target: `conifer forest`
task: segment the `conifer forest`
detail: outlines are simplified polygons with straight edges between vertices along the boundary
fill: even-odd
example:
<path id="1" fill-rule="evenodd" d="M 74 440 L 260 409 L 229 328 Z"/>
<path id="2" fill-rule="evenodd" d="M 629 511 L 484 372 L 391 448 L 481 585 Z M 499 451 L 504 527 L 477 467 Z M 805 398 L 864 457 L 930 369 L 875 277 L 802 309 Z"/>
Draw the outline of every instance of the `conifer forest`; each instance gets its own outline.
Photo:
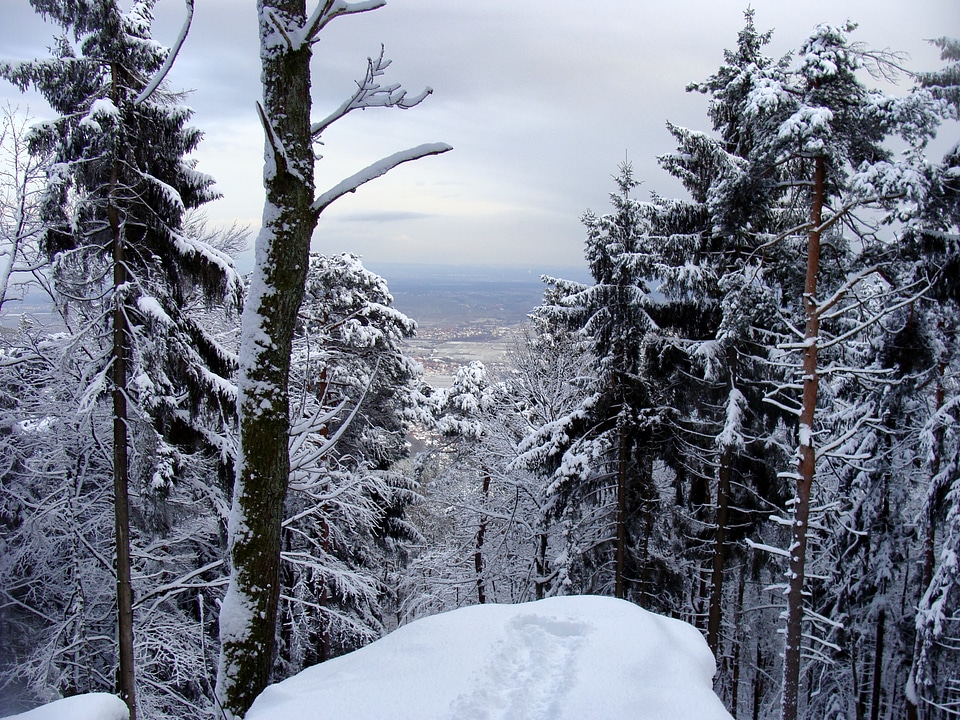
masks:
<path id="1" fill-rule="evenodd" d="M 942 65 L 908 73 L 899 54 L 860 43 L 854 25 L 820 25 L 783 57 L 768 56 L 771 33 L 758 29 L 751 9 L 711 76 L 688 79 L 706 111 L 699 129 L 669 125 L 675 150 L 657 159 L 662 172 L 686 189 L 682 197 L 664 197 L 626 161 L 613 166 L 608 208 L 581 214 L 588 283 L 544 276 L 543 297 L 504 369 L 465 364 L 447 389 L 430 387 L 404 348 L 417 323 L 394 306 L 387 282 L 351 254 L 311 253 L 311 239 L 326 208 L 402 164 L 444 154 L 453 148 L 433 141 L 389 155 L 328 188 L 313 178 L 323 134 L 357 109 L 412 109 L 430 97 L 385 82 L 390 59 L 375 55 L 337 111 L 310 106 L 311 51 L 327 24 L 381 8 L 380 0 L 258 0 L 262 98 L 257 107 L 265 138 L 263 225 L 253 239 L 242 226 L 212 227 L 202 213 L 217 191 L 191 158 L 203 135 L 167 74 L 189 34 L 193 0 L 173 48 L 152 38 L 153 0 L 29 0 L 34 9 L 62 32 L 35 62 L 0 62 L 2 82 L 43 95 L 57 117 L 40 123 L 9 106 L 3 115 L 0 172 L 0 319 L 26 294 L 45 296 L 56 323 L 4 322 L 0 340 L 0 698 L 0 715 L 80 692 L 117 692 L 136 719 L 241 718 L 265 685 L 361 647 L 414 619 L 475 603 L 516 603 L 562 595 L 608 595 L 695 625 L 716 657 L 715 692 L 737 720 L 943 720 L 960 717 L 960 59 L 960 39 L 938 39 Z M 241 275 L 233 257 L 255 241 L 255 268 Z M 897 77 L 897 94 L 876 89 L 878 80 Z"/>

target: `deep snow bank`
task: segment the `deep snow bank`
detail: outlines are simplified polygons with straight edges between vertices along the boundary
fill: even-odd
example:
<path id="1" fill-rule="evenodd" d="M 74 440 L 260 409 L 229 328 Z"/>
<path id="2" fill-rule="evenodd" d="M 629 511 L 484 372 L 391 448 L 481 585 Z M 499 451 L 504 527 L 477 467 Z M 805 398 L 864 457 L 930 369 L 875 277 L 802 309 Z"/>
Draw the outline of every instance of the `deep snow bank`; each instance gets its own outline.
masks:
<path id="1" fill-rule="evenodd" d="M 650 613 L 624 601 L 600 597 L 561 597 L 524 604 L 474 606 L 418 620 L 357 651 L 309 669 L 264 691 L 246 716 L 246 720 L 575 720 L 618 717 L 636 720 L 732 720 L 710 687 L 715 662 L 699 631 L 685 623 Z"/>
<path id="2" fill-rule="evenodd" d="M 129 716 L 126 704 L 117 696 L 105 693 L 91 693 L 66 698 L 41 706 L 27 712 L 9 717 L 4 720 L 128 720 Z"/>

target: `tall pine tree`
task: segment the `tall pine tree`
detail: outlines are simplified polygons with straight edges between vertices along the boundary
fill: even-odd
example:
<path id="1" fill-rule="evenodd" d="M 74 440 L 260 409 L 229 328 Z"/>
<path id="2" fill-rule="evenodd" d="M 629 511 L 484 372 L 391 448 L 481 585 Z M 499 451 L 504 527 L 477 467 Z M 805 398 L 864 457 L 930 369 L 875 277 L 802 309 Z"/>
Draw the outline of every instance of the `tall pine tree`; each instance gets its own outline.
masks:
<path id="1" fill-rule="evenodd" d="M 95 355 L 96 382 L 112 395 L 114 495 L 119 628 L 120 692 L 135 716 L 136 708 L 133 660 L 133 603 L 131 584 L 129 494 L 130 476 L 130 426 L 139 412 L 153 420 L 161 444 L 181 430 L 197 436 L 196 409 L 205 402 L 228 405 L 234 401 L 226 377 L 233 362 L 198 324 L 182 311 L 184 295 L 199 285 L 213 301 L 239 294 L 240 284 L 228 258 L 183 233 L 184 212 L 215 197 L 210 178 L 196 171 L 187 156 L 202 138 L 199 131 L 187 125 L 191 112 L 161 84 L 176 54 L 152 41 L 151 32 L 153 0 L 139 0 L 126 12 L 113 0 L 70 2 L 34 0 L 35 10 L 65 30 L 55 41 L 53 58 L 0 67 L 2 75 L 24 89 L 33 86 L 60 116 L 36 128 L 31 138 L 32 150 L 51 159 L 41 211 L 44 247 L 53 262 L 57 296 L 82 314 L 85 333 L 106 351 Z M 152 382 L 144 372 L 152 366 Z M 167 342 L 156 342 L 160 332 Z M 155 456 L 162 465 L 164 452 Z"/>

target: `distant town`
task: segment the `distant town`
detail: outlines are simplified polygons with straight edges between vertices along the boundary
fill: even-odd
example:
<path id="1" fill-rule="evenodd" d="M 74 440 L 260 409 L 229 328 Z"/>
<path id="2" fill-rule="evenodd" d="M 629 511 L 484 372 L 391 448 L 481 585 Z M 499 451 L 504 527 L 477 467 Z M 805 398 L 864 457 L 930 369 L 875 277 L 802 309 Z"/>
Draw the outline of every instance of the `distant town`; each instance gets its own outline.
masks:
<path id="1" fill-rule="evenodd" d="M 389 265 L 371 268 L 386 279 L 397 309 L 418 322 L 417 336 L 406 343 L 407 353 L 423 365 L 425 381 L 433 387 L 449 387 L 458 368 L 478 359 L 494 372 L 503 364 L 509 352 L 522 340 L 529 313 L 541 302 L 544 288 L 541 275 L 557 276 L 584 281 L 585 270 L 567 269 L 539 272 L 523 268 L 438 266 Z"/>

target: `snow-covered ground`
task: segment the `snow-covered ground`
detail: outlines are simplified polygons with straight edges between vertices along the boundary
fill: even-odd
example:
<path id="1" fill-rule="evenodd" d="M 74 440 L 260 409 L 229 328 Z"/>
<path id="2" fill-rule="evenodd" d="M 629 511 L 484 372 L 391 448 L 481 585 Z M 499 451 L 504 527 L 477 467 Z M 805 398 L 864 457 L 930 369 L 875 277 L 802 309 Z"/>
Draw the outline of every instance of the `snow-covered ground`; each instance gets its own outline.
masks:
<path id="1" fill-rule="evenodd" d="M 309 669 L 267 689 L 248 712 L 246 720 L 586 720 L 616 717 L 634 720 L 732 720 L 710 687 L 715 663 L 700 633 L 690 625 L 644 611 L 631 603 L 604 597 L 561 597 L 524 604 L 474 606 L 418 620 L 357 651 Z M 126 716 L 124 704 L 113 696 L 89 695 L 60 701 L 19 716 L 16 720 L 120 720 Z"/>
<path id="2" fill-rule="evenodd" d="M 711 688 L 714 660 L 699 631 L 686 623 L 649 613 L 628 602 L 602 597 L 560 597 L 519 605 L 473 606 L 415 621 L 355 652 L 314 667 L 269 688 L 256 700 L 245 720 L 568 720 L 586 720 L 617 717 L 635 720 L 731 720 Z"/>
<path id="3" fill-rule="evenodd" d="M 105 693 L 91 693 L 62 699 L 39 707 L 27 712 L 10 717 L 6 720 L 128 720 L 128 713 L 126 704 L 117 696 Z"/>

